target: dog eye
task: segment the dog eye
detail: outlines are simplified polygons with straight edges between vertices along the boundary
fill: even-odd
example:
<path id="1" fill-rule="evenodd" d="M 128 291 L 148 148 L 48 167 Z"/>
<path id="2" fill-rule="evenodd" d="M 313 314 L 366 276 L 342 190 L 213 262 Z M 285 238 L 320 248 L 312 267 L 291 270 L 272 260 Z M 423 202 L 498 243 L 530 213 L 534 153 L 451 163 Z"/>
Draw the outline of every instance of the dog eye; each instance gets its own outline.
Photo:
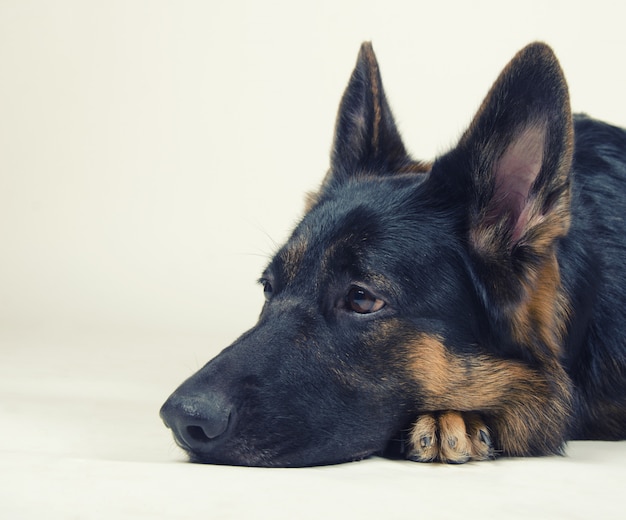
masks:
<path id="1" fill-rule="evenodd" d="M 385 306 L 385 302 L 372 294 L 368 291 L 360 287 L 352 287 L 346 297 L 346 307 L 356 313 L 361 314 L 367 314 L 376 312 L 380 310 Z"/>
<path id="2" fill-rule="evenodd" d="M 264 298 L 265 296 L 266 301 L 268 301 L 272 298 L 273 294 L 273 288 L 269 280 L 265 279 L 261 279 L 260 282 L 263 286 Z"/>

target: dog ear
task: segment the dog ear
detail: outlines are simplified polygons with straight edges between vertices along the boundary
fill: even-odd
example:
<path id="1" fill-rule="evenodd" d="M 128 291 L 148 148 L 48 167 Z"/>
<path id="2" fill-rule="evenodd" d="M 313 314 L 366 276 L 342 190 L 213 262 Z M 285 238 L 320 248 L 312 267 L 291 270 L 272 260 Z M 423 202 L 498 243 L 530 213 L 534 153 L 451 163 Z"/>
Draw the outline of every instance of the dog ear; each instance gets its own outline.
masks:
<path id="1" fill-rule="evenodd" d="M 341 101 L 336 122 L 334 141 L 331 153 L 331 169 L 328 180 L 343 181 L 351 177 L 365 174 L 373 175 L 393 172 L 410 162 L 396 126 L 384 92 L 378 65 L 371 43 L 365 42 L 361 46 L 356 65 Z"/>
<path id="2" fill-rule="evenodd" d="M 515 275 L 522 285 L 532 285 L 530 279 L 545 259 L 553 256 L 555 239 L 566 234 L 569 227 L 570 183 L 569 179 L 573 150 L 572 118 L 567 87 L 562 71 L 552 50 L 544 44 L 535 42 L 518 53 L 497 79 L 456 149 L 442 159 L 447 183 L 453 182 L 469 200 L 468 207 L 469 242 L 486 278 L 488 290 L 515 293 L 499 295 L 506 299 L 523 297 L 510 280 Z"/>

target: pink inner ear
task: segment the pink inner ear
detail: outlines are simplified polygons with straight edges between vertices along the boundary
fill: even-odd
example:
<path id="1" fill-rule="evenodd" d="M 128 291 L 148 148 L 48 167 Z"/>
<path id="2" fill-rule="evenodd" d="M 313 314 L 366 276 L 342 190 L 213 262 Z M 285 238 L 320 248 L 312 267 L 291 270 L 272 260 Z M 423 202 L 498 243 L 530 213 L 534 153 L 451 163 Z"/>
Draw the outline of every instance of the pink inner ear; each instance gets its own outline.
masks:
<path id="1" fill-rule="evenodd" d="M 515 137 L 496 164 L 495 171 L 495 193 L 494 198 L 497 220 L 509 216 L 512 229 L 512 238 L 515 242 L 523 235 L 529 218 L 529 193 L 532 186 L 542 168 L 546 135 L 546 125 L 540 123 L 529 126 Z"/>

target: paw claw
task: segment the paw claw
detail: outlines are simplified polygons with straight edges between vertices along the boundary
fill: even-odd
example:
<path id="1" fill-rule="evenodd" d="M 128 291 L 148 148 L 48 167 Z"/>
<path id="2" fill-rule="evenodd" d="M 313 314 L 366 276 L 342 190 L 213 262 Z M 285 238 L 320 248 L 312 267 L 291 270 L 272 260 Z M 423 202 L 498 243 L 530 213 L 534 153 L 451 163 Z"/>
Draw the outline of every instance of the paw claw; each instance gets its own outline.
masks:
<path id="1" fill-rule="evenodd" d="M 450 464 L 463 464 L 469 462 L 471 459 L 469 455 L 464 455 L 466 456 L 460 456 L 456 458 L 452 459 L 450 459 L 446 458 L 446 459 L 441 461 Z"/>

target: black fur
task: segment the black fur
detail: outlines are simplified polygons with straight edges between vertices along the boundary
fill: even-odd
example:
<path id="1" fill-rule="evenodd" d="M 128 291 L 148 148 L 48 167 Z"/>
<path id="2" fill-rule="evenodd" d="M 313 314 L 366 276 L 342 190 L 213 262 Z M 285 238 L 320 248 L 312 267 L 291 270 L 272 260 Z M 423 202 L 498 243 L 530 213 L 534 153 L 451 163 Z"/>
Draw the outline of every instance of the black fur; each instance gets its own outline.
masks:
<path id="1" fill-rule="evenodd" d="M 521 51 L 503 72 L 457 147 L 430 165 L 408 157 L 389 108 L 371 45 L 364 44 L 339 110 L 329 173 L 288 242 L 275 256 L 261 278 L 267 300 L 257 325 L 182 384 L 162 407 L 161 416 L 192 461 L 241 465 L 298 466 L 338 463 L 385 452 L 396 440 L 409 460 L 462 462 L 504 455 L 537 455 L 560 453 L 567 439 L 626 439 L 626 169 L 626 131 L 579 115 L 572 121 L 565 82 L 550 48 L 536 43 Z"/>

